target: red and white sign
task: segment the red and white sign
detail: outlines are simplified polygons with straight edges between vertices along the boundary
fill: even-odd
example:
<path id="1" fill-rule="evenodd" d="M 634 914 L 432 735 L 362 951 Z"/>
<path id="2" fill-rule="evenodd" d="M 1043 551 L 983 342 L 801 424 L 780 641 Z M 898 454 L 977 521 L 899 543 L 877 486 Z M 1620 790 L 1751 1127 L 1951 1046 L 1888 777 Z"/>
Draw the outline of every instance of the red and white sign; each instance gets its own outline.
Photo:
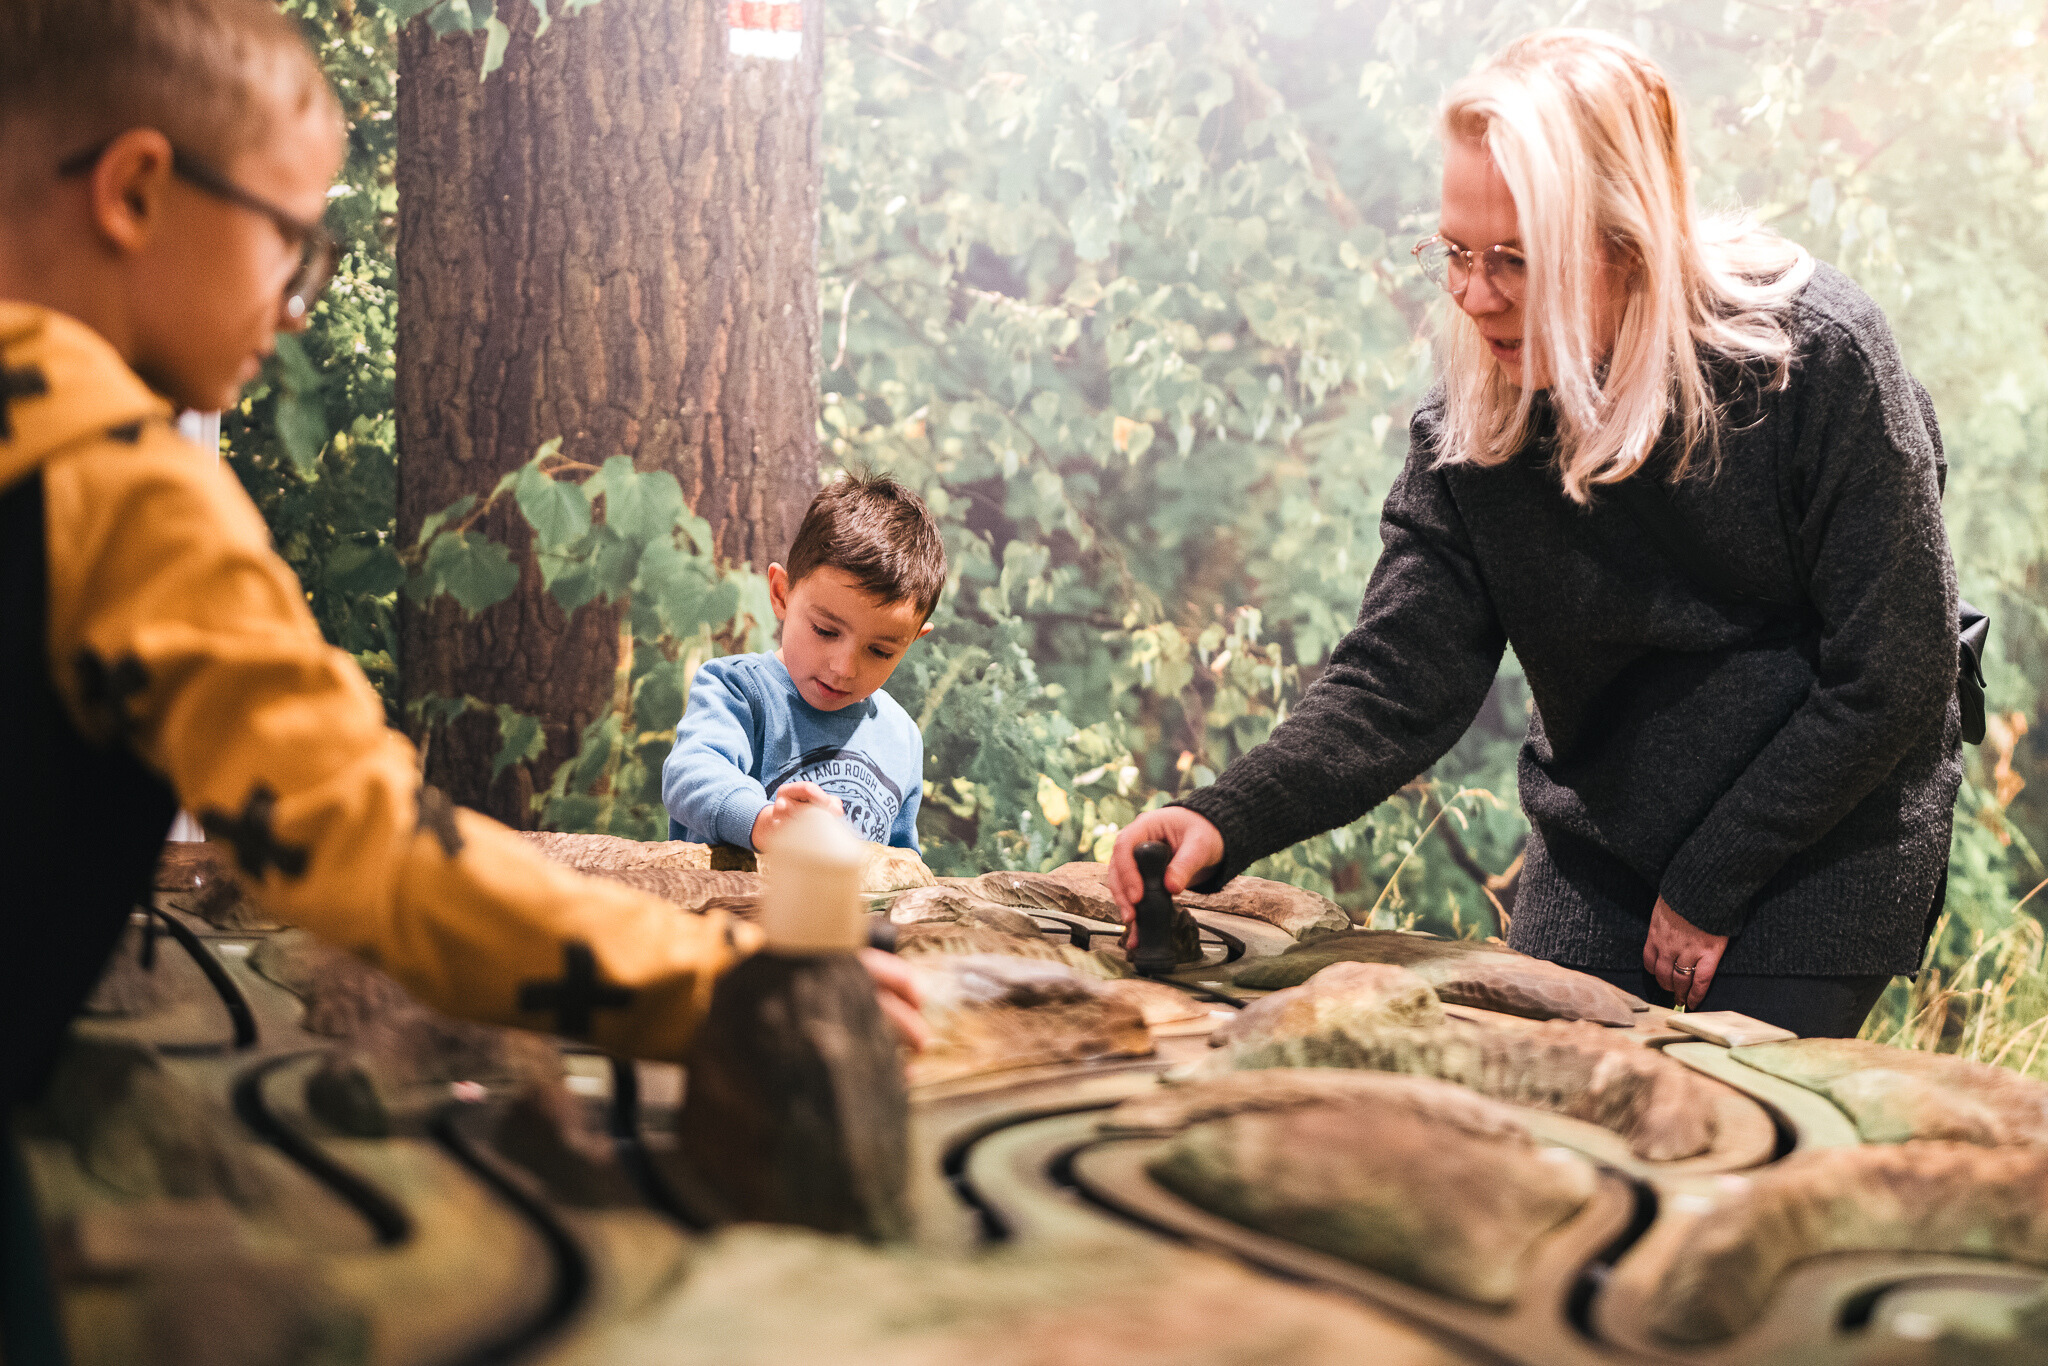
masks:
<path id="1" fill-rule="evenodd" d="M 732 55 L 793 62 L 800 55 L 802 40 L 802 0 L 728 0 L 728 17 L 730 41 L 729 49 Z"/>

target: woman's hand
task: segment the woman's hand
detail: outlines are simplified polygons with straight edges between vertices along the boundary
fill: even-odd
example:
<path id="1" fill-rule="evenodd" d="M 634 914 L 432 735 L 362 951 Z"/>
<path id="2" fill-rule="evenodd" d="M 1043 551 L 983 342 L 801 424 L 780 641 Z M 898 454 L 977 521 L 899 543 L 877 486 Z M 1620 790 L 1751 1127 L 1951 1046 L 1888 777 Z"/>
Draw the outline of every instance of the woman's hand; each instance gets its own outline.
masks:
<path id="1" fill-rule="evenodd" d="M 1133 851 L 1139 844 L 1151 841 L 1165 842 L 1175 851 L 1164 878 L 1168 894 L 1177 894 L 1223 858 L 1224 846 L 1220 832 L 1209 820 L 1186 807 L 1167 807 L 1141 814 L 1118 834 L 1107 880 L 1126 928 L 1126 948 L 1131 946 L 1136 904 L 1143 894 L 1143 879 L 1135 864 Z"/>
<path id="2" fill-rule="evenodd" d="M 800 806 L 816 806 L 835 816 L 844 816 L 843 806 L 839 799 L 815 784 L 804 782 L 792 782 L 781 787 L 773 801 L 763 808 L 755 819 L 751 837 L 753 848 L 758 852 L 763 850 L 765 840 L 771 842 L 775 833 Z"/>
<path id="3" fill-rule="evenodd" d="M 903 1041 L 914 1051 L 923 1051 L 931 1041 L 931 1031 L 920 1011 L 920 999 L 910 967 L 896 956 L 876 949 L 859 950 L 859 959 L 875 981 L 878 1004 Z"/>
<path id="4" fill-rule="evenodd" d="M 1705 998 L 1730 939 L 1725 936 L 1712 935 L 1698 929 L 1672 909 L 1660 896 L 1654 908 L 1643 956 L 1644 967 L 1662 987 L 1671 992 L 1679 1005 L 1690 1009 Z"/>

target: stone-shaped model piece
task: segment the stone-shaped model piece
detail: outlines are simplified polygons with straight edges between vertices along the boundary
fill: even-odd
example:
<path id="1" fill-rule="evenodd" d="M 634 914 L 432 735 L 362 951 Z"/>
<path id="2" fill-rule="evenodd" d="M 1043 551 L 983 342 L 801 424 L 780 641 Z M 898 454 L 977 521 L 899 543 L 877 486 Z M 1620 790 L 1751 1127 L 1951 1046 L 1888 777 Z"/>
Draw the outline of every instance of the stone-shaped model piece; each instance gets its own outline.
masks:
<path id="1" fill-rule="evenodd" d="M 995 954 L 923 955 L 914 958 L 925 1015 L 935 1034 L 932 1044 L 910 1062 L 911 1083 L 925 1085 L 1025 1067 L 1149 1054 L 1153 1047 L 1141 1004 L 1117 994 L 1118 985 L 1081 976 L 1061 962 Z"/>
<path id="2" fill-rule="evenodd" d="M 166 841 L 153 881 L 159 903 L 205 921 L 220 930 L 247 931 L 277 928 L 276 922 L 245 898 L 241 882 L 235 871 L 235 856 L 231 846 L 210 841 Z"/>
<path id="3" fill-rule="evenodd" d="M 426 1085 L 444 1097 L 447 1082 L 470 1081 L 517 1091 L 560 1087 L 561 1061 L 553 1045 L 540 1036 L 520 1030 L 493 1027 L 444 1016 L 415 1001 L 394 979 L 347 953 L 294 929 L 265 937 L 250 954 L 250 967 L 298 997 L 305 1008 L 300 1027 L 310 1033 L 342 1041 L 346 1046 L 325 1067 L 317 1085 L 309 1089 L 309 1101 L 322 1118 L 351 1134 L 375 1138 L 384 1132 L 380 1109 L 402 1100 L 407 1089 Z"/>
<path id="4" fill-rule="evenodd" d="M 1283 930 L 1298 940 L 1350 928 L 1349 918 L 1340 906 L 1320 894 L 1277 881 L 1241 874 L 1218 892 L 1203 894 L 1184 891 L 1173 899 L 1180 908 L 1236 915 L 1259 920 Z M 1106 877 L 1108 865 L 1096 862 L 1073 862 L 1057 868 L 1049 876 L 1078 887 L 1091 889 L 1107 899 Z"/>
<path id="5" fill-rule="evenodd" d="M 757 897 L 762 886 L 758 875 L 751 872 L 715 870 L 710 866 L 710 847 L 681 841 L 639 841 L 604 835 L 570 834 L 555 832 L 521 832 L 523 838 L 544 856 L 586 874 L 617 881 L 665 899 L 686 910 L 700 910 L 715 902 L 730 904 L 732 899 Z"/>
<path id="6" fill-rule="evenodd" d="M 1486 1137 L 1521 1137 L 1528 1131 L 1513 1108 L 1439 1079 L 1325 1068 L 1277 1068 L 1210 1076 L 1163 1085 L 1119 1104 L 1099 1121 L 1104 1134 L 1174 1134 L 1197 1123 L 1244 1113 L 1266 1113 L 1324 1104 L 1356 1104 L 1380 1113 L 1405 1112 L 1445 1123 L 1461 1133 Z"/>
<path id="7" fill-rule="evenodd" d="M 1209 1037 L 1211 1045 L 1249 1049 L 1263 1043 L 1311 1037 L 1326 1029 L 1361 1023 L 1433 1028 L 1445 1020 L 1438 994 L 1418 975 L 1406 969 L 1379 963 L 1337 962 L 1325 968 L 1299 986 L 1287 988 L 1252 1001 Z"/>
<path id="8" fill-rule="evenodd" d="M 906 891 L 894 897 L 888 904 L 887 917 L 896 926 L 927 924 L 955 924 L 974 925 L 1025 938 L 1042 938 L 1043 934 L 1037 922 L 1024 912 L 980 897 L 960 887 L 946 884 Z"/>
<path id="9" fill-rule="evenodd" d="M 1652 1301 L 1652 1328 L 1672 1344 L 1700 1344 L 1719 1341 L 1744 1330 L 1761 1316 L 1782 1274 L 1795 1263 L 1825 1253 L 1861 1251 L 1911 1252 L 1983 1257 L 2048 1268 L 2048 1149 L 2033 1147 L 1993 1149 L 1957 1143 L 1913 1142 L 1896 1146 L 1822 1149 L 1796 1153 L 1744 1179 L 1745 1185 L 1700 1219 L 1677 1244 Z"/>
<path id="10" fill-rule="evenodd" d="M 1586 1020 L 1623 1027 L 1633 1024 L 1634 1010 L 1630 996 L 1603 980 L 1522 954 L 1492 942 L 1445 939 L 1399 931 L 1356 930 L 1317 937 L 1274 957 L 1241 962 L 1231 974 L 1237 985 L 1261 990 L 1296 986 L 1331 964 L 1344 961 L 1384 963 L 1408 968 L 1429 983 L 1443 1001 L 1538 1019 Z"/>
<path id="11" fill-rule="evenodd" d="M 981 919 L 956 921 L 922 921 L 895 928 L 895 949 L 906 958 L 934 955 L 994 954 L 1062 963 L 1087 976 L 1105 979 L 1129 977 L 1131 971 L 1121 954 L 1107 949 L 1084 951 L 1048 938 L 1034 927 L 1029 935 L 998 928 Z"/>
<path id="12" fill-rule="evenodd" d="M 1731 1049 L 1731 1056 L 1747 1065 L 1825 1095 L 1849 1115 L 1865 1143 L 1894 1143 L 1917 1139 L 1949 1140 L 1983 1145 L 2048 1144 L 2048 1087 L 2003 1068 L 1936 1053 L 1900 1049 L 1855 1039 L 1805 1039 Z"/>
<path id="13" fill-rule="evenodd" d="M 1590 1162 L 1563 1149 L 1539 1147 L 1504 1108 L 1470 1097 L 1433 1115 L 1415 1106 L 1385 1106 L 1363 1092 L 1278 1108 L 1243 1107 L 1221 1117 L 1198 1120 L 1169 1141 L 1146 1166 L 1154 1180 L 1194 1204 L 1246 1227 L 1330 1254 L 1428 1290 L 1484 1306 L 1512 1305 L 1535 1246 L 1579 1212 L 1595 1192 L 1596 1174 Z"/>
<path id="14" fill-rule="evenodd" d="M 1538 1108 L 1596 1124 L 1625 1138 L 1637 1156 L 1649 1161 L 1677 1161 L 1711 1149 L 1717 1130 L 1712 1093 L 1693 1071 L 1624 1035 L 1587 1022 L 1550 1021 L 1534 1026 L 1494 1027 L 1451 1018 L 1429 1019 L 1429 998 L 1418 999 L 1411 973 L 1382 964 L 1371 973 L 1348 972 L 1276 993 L 1259 1003 L 1257 1017 L 1232 1024 L 1232 1037 L 1206 1062 L 1204 1074 L 1278 1067 L 1342 1067 L 1442 1078 L 1504 1102 Z"/>
<path id="15" fill-rule="evenodd" d="M 685 1101 L 677 1120 L 677 1154 L 720 1220 L 788 1223 L 880 1241 L 907 1233 L 908 1105 L 899 1045 L 877 1002 L 874 982 L 856 955 L 869 935 L 858 888 L 866 853 L 845 822 L 814 808 L 800 808 L 775 836 L 760 914 L 763 947 L 721 976 L 687 1056 Z"/>
<path id="16" fill-rule="evenodd" d="M 755 870 L 719 867 L 713 847 L 680 841 L 638 841 L 611 836 L 552 832 L 522 832 L 522 836 L 543 855 L 587 874 L 610 878 L 658 895 L 688 909 L 699 909 L 715 901 L 759 895 L 762 885 Z M 883 894 L 934 884 L 935 879 L 914 851 L 860 842 L 863 860 L 860 883 L 862 893 Z"/>

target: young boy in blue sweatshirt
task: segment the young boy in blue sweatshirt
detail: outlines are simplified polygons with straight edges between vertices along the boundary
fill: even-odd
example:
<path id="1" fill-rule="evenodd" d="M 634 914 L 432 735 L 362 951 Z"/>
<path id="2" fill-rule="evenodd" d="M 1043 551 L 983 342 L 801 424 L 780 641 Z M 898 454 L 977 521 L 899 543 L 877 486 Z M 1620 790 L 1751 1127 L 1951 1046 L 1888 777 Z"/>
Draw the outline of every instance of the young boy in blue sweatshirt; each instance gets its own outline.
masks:
<path id="1" fill-rule="evenodd" d="M 800 805 L 816 805 L 845 817 L 866 841 L 918 850 L 916 819 L 922 791 L 922 741 L 916 723 L 882 688 L 910 645 L 926 633 L 946 575 L 944 548 L 936 524 L 917 495 L 887 477 L 848 476 L 823 490 L 809 506 L 786 563 L 769 566 L 772 607 L 782 628 L 779 650 L 715 659 L 699 668 L 662 775 L 671 838 L 754 849 Z"/>

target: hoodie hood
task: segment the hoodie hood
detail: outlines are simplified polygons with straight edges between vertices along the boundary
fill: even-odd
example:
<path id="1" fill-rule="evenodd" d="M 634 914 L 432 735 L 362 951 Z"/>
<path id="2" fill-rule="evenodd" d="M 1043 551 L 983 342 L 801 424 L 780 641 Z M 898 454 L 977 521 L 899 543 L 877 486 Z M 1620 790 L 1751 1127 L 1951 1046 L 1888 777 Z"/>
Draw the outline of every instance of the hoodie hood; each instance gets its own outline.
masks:
<path id="1" fill-rule="evenodd" d="M 48 459 L 76 443 L 136 422 L 172 417 L 171 405 L 151 392 L 103 337 L 67 316 L 29 304 L 0 300 L 0 491 L 39 469 Z"/>

